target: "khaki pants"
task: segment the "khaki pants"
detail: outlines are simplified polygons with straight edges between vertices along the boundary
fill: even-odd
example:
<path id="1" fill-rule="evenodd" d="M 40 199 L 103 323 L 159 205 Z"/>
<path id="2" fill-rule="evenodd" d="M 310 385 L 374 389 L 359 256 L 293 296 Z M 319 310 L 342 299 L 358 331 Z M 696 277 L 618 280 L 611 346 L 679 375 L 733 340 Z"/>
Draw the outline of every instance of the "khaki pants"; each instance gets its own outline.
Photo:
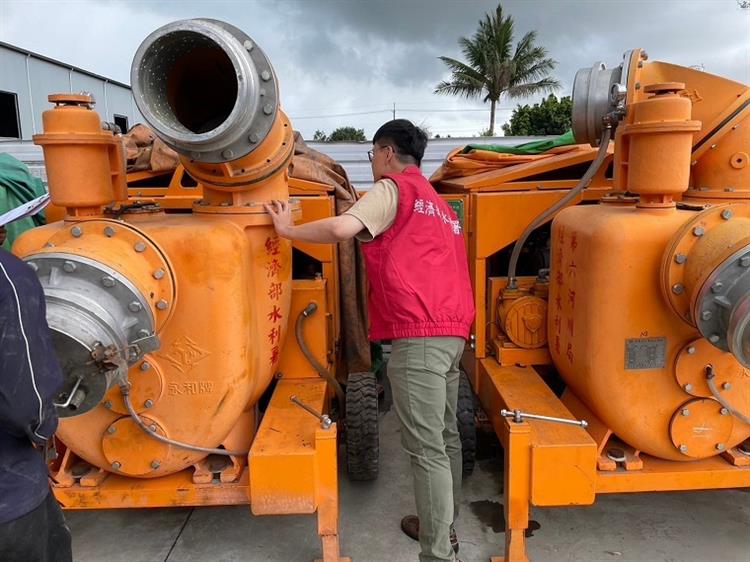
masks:
<path id="1" fill-rule="evenodd" d="M 462 455 L 456 417 L 459 377 L 459 363 L 466 341 L 459 337 L 425 337 L 393 340 L 391 356 L 388 363 L 388 376 L 392 387 L 394 408 L 401 425 L 402 444 L 411 461 L 417 510 L 420 521 L 420 538 L 421 552 L 419 558 L 421 562 L 454 561 L 454 555 L 449 538 L 450 530 L 458 512 L 462 472 Z"/>

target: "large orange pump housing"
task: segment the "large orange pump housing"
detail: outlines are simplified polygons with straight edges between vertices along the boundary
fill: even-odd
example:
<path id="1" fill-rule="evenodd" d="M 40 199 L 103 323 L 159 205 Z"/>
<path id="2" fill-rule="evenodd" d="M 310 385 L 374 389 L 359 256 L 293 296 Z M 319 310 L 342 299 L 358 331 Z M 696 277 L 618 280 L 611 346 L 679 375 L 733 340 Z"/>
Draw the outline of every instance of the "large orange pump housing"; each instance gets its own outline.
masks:
<path id="1" fill-rule="evenodd" d="M 90 220 L 79 224 L 52 225 L 22 238 L 14 250 L 31 264 L 38 264 L 46 288 L 83 272 L 82 265 L 69 272 L 64 269 L 64 263 L 95 262 L 102 270 L 109 268 L 138 286 L 157 317 L 158 350 L 143 355 L 129 366 L 131 402 L 144 421 L 165 437 L 204 447 L 222 445 L 231 450 L 247 449 L 251 443 L 232 440 L 232 428 L 253 426 L 253 405 L 270 382 L 277 359 L 268 336 L 275 329 L 274 343 L 279 344 L 283 336 L 289 311 L 290 247 L 275 237 L 272 227 L 243 228 L 242 224 L 210 217 L 153 214 L 140 215 L 126 222 L 107 219 Z M 94 465 L 132 476 L 153 477 L 179 471 L 207 455 L 157 442 L 135 425 L 124 405 L 116 384 L 105 393 L 99 405 L 85 414 L 61 420 L 58 435 L 77 455 Z M 266 275 L 266 266 L 274 263 L 274 276 Z M 48 256 L 58 259 L 47 266 Z M 106 283 L 104 272 L 98 283 Z"/>
<path id="2" fill-rule="evenodd" d="M 549 347 L 555 365 L 575 396 L 610 430 L 632 448 L 667 460 L 686 461 L 720 454 L 750 437 L 750 426 L 742 414 L 750 414 L 750 380 L 747 330 L 750 256 L 750 209 L 736 193 L 734 201 L 727 201 L 728 191 L 708 188 L 723 180 L 739 187 L 749 185 L 748 168 L 742 165 L 742 149 L 748 123 L 748 90 L 744 85 L 662 63 L 643 65 L 644 54 L 637 50 L 626 57 L 621 101 L 627 105 L 616 133 L 615 181 L 620 189 L 640 196 L 637 205 L 608 204 L 572 207 L 561 211 L 553 223 L 549 315 Z M 712 149 L 725 155 L 710 168 L 698 162 L 695 139 L 713 135 Z M 707 89 L 733 101 L 721 114 L 698 104 Z M 690 169 L 705 196 L 676 203 L 690 187 Z M 679 75 L 697 79 L 692 85 L 673 81 Z M 619 85 L 614 85 L 610 102 L 617 102 Z M 708 122 L 692 120 L 697 115 Z"/>
<path id="3" fill-rule="evenodd" d="M 237 478 L 242 471 L 257 422 L 255 405 L 275 375 L 289 320 L 291 296 L 291 243 L 278 237 L 260 202 L 288 198 L 287 169 L 293 151 L 292 128 L 278 105 L 276 77 L 264 53 L 236 28 L 210 20 L 193 20 L 167 25 L 145 40 L 133 64 L 137 101 L 161 136 L 183 154 L 183 164 L 204 185 L 204 197 L 188 214 L 166 214 L 155 205 L 128 204 L 123 178 L 124 164 L 119 141 L 102 128 L 89 95 L 61 94 L 50 98 L 57 106 L 44 114 L 45 133 L 34 138 L 44 148 L 52 203 L 66 208 L 67 220 L 30 231 L 18 240 L 13 251 L 37 271 L 47 296 L 48 319 L 66 378 L 58 436 L 76 455 L 100 469 L 131 477 L 152 478 L 171 474 L 194 465 L 218 448 L 236 452 L 230 459 L 236 469 L 221 478 Z M 123 387 L 127 393 L 135 418 L 124 400 Z M 213 70 L 218 69 L 213 81 L 205 79 Z"/>

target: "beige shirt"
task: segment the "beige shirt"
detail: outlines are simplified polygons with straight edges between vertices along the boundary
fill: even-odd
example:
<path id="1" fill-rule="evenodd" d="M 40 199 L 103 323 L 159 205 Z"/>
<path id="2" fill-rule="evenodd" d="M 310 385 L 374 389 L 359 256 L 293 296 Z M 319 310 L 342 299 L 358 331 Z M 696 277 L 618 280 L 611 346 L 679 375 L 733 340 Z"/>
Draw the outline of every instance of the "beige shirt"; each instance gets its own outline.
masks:
<path id="1" fill-rule="evenodd" d="M 369 242 L 392 226 L 397 214 L 398 202 L 398 189 L 396 184 L 392 179 L 385 178 L 376 182 L 368 192 L 349 209 L 344 213 L 355 217 L 361 221 L 365 228 L 356 235 L 357 239 L 363 242 Z"/>

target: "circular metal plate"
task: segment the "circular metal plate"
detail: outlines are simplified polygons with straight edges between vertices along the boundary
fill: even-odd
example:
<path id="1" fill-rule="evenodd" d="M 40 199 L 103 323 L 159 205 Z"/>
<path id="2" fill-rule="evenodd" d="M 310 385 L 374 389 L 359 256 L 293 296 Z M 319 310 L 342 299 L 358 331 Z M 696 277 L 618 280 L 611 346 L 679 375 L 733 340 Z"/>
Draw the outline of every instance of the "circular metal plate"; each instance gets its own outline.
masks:
<path id="1" fill-rule="evenodd" d="M 147 354 L 139 361 L 129 368 L 128 380 L 131 384 L 130 393 L 130 401 L 135 411 L 139 414 L 146 412 L 154 407 L 163 395 L 164 387 L 164 381 L 159 363 L 151 355 Z M 119 386 L 114 386 L 109 391 L 104 399 L 111 403 L 111 410 L 119 414 L 129 415 L 129 413 L 123 401 Z M 148 369 L 143 369 L 142 365 L 147 365 Z"/>
<path id="2" fill-rule="evenodd" d="M 720 351 L 703 337 L 689 343 L 677 355 L 674 372 L 677 383 L 689 394 L 698 397 L 712 397 L 706 381 L 706 366 L 711 365 L 715 374 L 714 383 L 731 405 L 741 411 L 750 411 L 750 371 L 741 365 L 731 353 Z"/>
<path id="3" fill-rule="evenodd" d="M 129 417 L 122 417 L 109 426 L 102 437 L 102 449 L 112 472 L 132 476 L 142 476 L 153 472 L 169 455 L 171 446 L 161 442 L 148 435 Z M 142 421 L 148 426 L 155 428 L 155 432 L 162 436 L 166 436 L 162 427 L 152 419 L 141 416 Z"/>
<path id="4" fill-rule="evenodd" d="M 722 415 L 722 406 L 713 399 L 703 398 L 696 398 L 685 403 L 676 410 L 670 423 L 670 436 L 675 447 L 687 457 L 698 459 L 713 456 L 720 453 L 725 449 L 732 432 L 733 424 L 733 418 L 730 414 Z"/>
<path id="5" fill-rule="evenodd" d="M 63 376 L 63 386 L 56 400 L 58 404 L 68 404 L 64 407 L 58 406 L 56 412 L 60 418 L 71 417 L 83 414 L 97 406 L 101 401 L 111 383 L 114 376 L 112 372 L 102 372 L 99 367 L 92 359 L 92 350 L 82 343 L 64 333 L 51 329 L 52 340 Z M 69 395 L 76 389 L 73 398 Z"/>

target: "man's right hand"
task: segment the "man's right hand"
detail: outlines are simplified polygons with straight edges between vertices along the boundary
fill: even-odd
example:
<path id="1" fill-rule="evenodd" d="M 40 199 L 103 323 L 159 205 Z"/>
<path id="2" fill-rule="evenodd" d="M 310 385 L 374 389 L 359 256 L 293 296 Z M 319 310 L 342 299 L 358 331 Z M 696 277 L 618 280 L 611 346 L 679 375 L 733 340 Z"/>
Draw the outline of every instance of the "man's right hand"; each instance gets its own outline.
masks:
<path id="1" fill-rule="evenodd" d="M 0 246 L 1 246 L 5 243 L 7 233 L 6 230 L 4 226 L 0 226 Z"/>
<path id="2" fill-rule="evenodd" d="M 264 204 L 264 208 L 268 212 L 272 219 L 276 230 L 280 237 L 289 238 L 293 225 L 293 221 L 290 207 L 287 201 L 276 200 L 269 203 Z"/>

